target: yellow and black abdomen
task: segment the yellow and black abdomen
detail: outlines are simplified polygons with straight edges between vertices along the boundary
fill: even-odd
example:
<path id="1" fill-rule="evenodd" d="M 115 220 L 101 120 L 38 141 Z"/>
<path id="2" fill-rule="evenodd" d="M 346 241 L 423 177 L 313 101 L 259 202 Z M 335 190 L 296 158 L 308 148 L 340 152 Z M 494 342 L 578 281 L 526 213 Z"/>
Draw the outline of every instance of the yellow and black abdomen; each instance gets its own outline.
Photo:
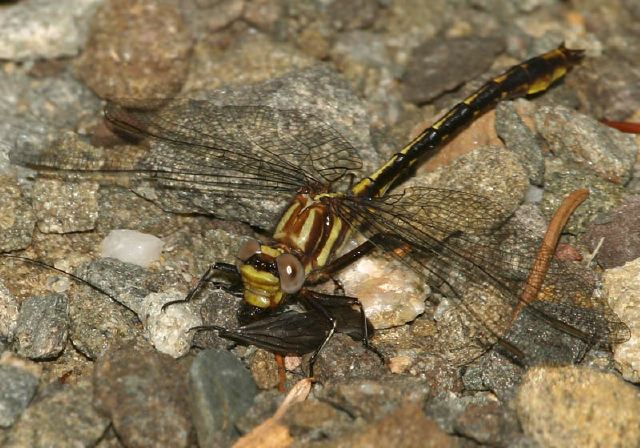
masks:
<path id="1" fill-rule="evenodd" d="M 389 187 L 424 155 L 434 150 L 445 140 L 468 125 L 477 115 L 486 110 L 500 100 L 537 93 L 546 90 L 556 81 L 564 76 L 570 68 L 581 60 L 584 52 L 580 50 L 569 50 L 562 45 L 558 48 L 514 66 L 504 73 L 490 80 L 474 93 L 455 106 L 438 121 L 407 144 L 402 150 L 395 154 L 381 168 L 355 185 L 352 190 L 353 195 L 364 197 L 382 196 Z"/>

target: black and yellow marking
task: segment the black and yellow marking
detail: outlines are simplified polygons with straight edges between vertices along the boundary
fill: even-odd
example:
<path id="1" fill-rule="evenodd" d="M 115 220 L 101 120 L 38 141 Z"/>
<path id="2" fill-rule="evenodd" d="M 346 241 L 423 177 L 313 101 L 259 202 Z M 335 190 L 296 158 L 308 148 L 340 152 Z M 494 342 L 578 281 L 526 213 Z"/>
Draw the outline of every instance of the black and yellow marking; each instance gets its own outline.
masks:
<path id="1" fill-rule="evenodd" d="M 432 126 L 426 129 L 410 142 L 400 151 L 392 156 L 381 168 L 359 182 L 353 187 L 352 192 L 355 196 L 366 197 L 382 196 L 393 184 L 401 176 L 423 156 L 436 149 L 441 143 L 466 126 L 477 116 L 501 100 L 542 92 L 566 74 L 570 68 L 579 62 L 584 54 L 583 50 L 569 50 L 562 44 L 558 48 L 514 66 L 504 73 L 490 80 L 474 93 L 455 106 Z"/>

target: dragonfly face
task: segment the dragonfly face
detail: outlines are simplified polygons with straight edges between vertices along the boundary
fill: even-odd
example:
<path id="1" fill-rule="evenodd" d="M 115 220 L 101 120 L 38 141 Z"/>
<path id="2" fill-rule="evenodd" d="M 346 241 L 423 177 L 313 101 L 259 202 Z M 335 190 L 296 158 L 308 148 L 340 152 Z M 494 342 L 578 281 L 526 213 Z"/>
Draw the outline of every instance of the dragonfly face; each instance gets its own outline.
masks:
<path id="1" fill-rule="evenodd" d="M 240 249 L 238 253 L 238 268 L 244 287 L 244 298 L 248 304 L 260 308 L 275 308 L 281 303 L 285 294 L 293 294 L 299 291 L 305 282 L 305 272 L 302 262 L 294 255 L 285 251 L 281 245 L 264 245 L 256 240 L 248 240 Z"/>

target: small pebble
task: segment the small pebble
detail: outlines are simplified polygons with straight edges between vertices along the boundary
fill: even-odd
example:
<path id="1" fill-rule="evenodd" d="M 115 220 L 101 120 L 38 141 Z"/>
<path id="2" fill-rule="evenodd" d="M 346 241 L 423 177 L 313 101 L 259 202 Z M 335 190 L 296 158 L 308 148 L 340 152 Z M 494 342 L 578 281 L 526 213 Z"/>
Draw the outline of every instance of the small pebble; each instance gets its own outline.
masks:
<path id="1" fill-rule="evenodd" d="M 235 421 L 243 415 L 250 407 L 258 390 L 251 374 L 240 361 L 227 351 L 204 350 L 198 354 L 191 367 L 189 375 L 189 382 L 192 399 L 191 410 L 199 444 L 201 447 L 228 446 L 231 440 L 239 435 L 235 427 Z"/>
<path id="2" fill-rule="evenodd" d="M 590 251 L 596 251 L 595 260 L 606 269 L 621 266 L 640 257 L 640 210 L 640 197 L 636 196 L 628 199 L 625 204 L 605 214 L 588 225 L 586 232 L 582 237 L 582 241 L 587 245 Z"/>
<path id="3" fill-rule="evenodd" d="M 31 240 L 36 221 L 34 210 L 24 197 L 21 190 L 16 184 L 16 179 L 12 177 L 2 175 L 0 178 L 0 188 L 2 192 L 0 195 L 0 210 L 2 210 L 2 216 L 0 219 L 0 252 L 7 252 L 22 249 L 27 247 L 31 244 Z"/>
<path id="4" fill-rule="evenodd" d="M 0 283 L 0 339 L 4 342 L 10 342 L 13 338 L 18 322 L 19 310 L 18 303 L 16 299 L 2 283 Z"/>
<path id="5" fill-rule="evenodd" d="M 162 240 L 152 235 L 142 233 L 134 230 L 122 229 L 117 229 L 111 231 L 101 243 L 100 248 L 101 256 L 105 258 L 109 257 L 114 258 L 127 263 L 131 263 L 146 268 L 153 262 L 158 260 L 162 251 L 164 244 Z"/>
<path id="6" fill-rule="evenodd" d="M 106 0 L 101 4 L 92 21 L 85 50 L 76 62 L 76 74 L 101 98 L 116 99 L 131 106 L 135 105 L 136 99 L 163 98 L 171 98 L 179 91 L 187 75 L 189 67 L 189 58 L 194 42 L 178 8 L 170 2 L 159 2 L 148 0 Z"/>
<path id="7" fill-rule="evenodd" d="M 93 230 L 98 216 L 98 205 L 97 198 L 98 184 L 90 182 L 81 184 L 64 182 L 52 179 L 38 179 L 35 184 L 33 190 L 33 202 L 39 230 L 44 233 L 67 233 Z"/>
<path id="8" fill-rule="evenodd" d="M 638 151 L 634 138 L 628 134 L 624 134 L 605 125 L 592 118 L 561 106 L 551 107 L 540 107 L 535 116 L 537 130 L 543 137 L 553 152 L 563 159 L 573 161 L 593 171 L 606 180 L 624 185 L 629 181 Z"/>
<path id="9" fill-rule="evenodd" d="M 6 428 L 13 425 L 26 408 L 34 395 L 38 384 L 38 378 L 26 371 L 17 367 L 10 365 L 0 364 L 0 427 Z"/>
<path id="10" fill-rule="evenodd" d="M 536 367 L 526 373 L 518 395 L 516 406 L 519 420 L 525 433 L 533 438 L 540 446 L 555 447 L 578 446 L 638 446 L 640 442 L 640 395 L 634 387 L 613 374 L 585 368 L 566 367 L 562 368 L 546 367 Z"/>
<path id="11" fill-rule="evenodd" d="M 50 390 L 41 399 L 29 406 L 8 436 L 4 446 L 14 448 L 30 446 L 30 447 L 96 446 L 109 425 L 109 419 L 100 414 L 93 405 L 93 394 L 91 384 L 87 382 L 73 386 L 55 389 L 57 385 L 52 385 Z"/>
<path id="12" fill-rule="evenodd" d="M 38 296 L 27 299 L 22 303 L 15 334 L 15 342 L 17 354 L 33 359 L 47 359 L 57 357 L 64 349 L 67 342 L 69 319 L 68 298 L 60 293 L 43 296 Z"/>
<path id="13" fill-rule="evenodd" d="M 630 330 L 629 338 L 613 348 L 614 359 L 624 378 L 628 381 L 636 383 L 640 382 L 640 258 L 619 267 L 606 270 L 603 276 L 604 287 L 609 304 L 616 315 Z"/>
<path id="14" fill-rule="evenodd" d="M 43 1 L 27 1 L 3 6 L 3 10 L 0 16 L 0 59 L 7 60 L 22 60 L 51 59 L 78 55 L 86 37 L 86 22 L 92 14 L 100 0 L 59 0 L 54 3 Z"/>
<path id="15" fill-rule="evenodd" d="M 94 375 L 95 405 L 102 413 L 110 418 L 114 429 L 125 446 L 161 446 L 186 447 L 190 445 L 190 435 L 192 427 L 189 411 L 187 381 L 187 363 L 156 352 L 147 346 L 126 346 L 109 350 L 96 363 Z"/>

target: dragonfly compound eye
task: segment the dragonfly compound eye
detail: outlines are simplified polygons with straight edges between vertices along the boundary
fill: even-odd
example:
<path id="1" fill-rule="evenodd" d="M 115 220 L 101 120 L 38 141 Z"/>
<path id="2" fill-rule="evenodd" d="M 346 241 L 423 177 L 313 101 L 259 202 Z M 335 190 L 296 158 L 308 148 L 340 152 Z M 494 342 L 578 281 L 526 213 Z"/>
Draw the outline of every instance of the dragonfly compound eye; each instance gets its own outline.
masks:
<path id="1" fill-rule="evenodd" d="M 280 279 L 281 288 L 283 292 L 290 294 L 298 292 L 304 283 L 305 279 L 305 272 L 302 263 L 293 254 L 282 254 L 276 258 L 276 263 Z"/>
<path id="2" fill-rule="evenodd" d="M 260 252 L 260 243 L 254 239 L 250 239 L 243 244 L 238 251 L 237 256 L 238 260 L 242 262 L 246 262 L 249 258 L 256 254 Z"/>

